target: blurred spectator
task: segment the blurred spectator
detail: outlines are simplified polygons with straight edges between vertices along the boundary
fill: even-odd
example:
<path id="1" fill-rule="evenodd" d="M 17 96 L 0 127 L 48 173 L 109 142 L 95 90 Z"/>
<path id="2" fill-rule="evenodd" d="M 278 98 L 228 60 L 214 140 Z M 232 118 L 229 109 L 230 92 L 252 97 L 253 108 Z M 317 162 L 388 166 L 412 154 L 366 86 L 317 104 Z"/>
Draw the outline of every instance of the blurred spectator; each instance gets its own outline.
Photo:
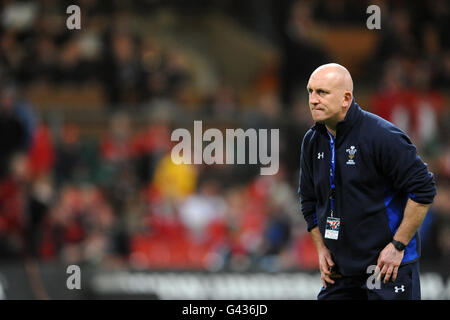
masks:
<path id="1" fill-rule="evenodd" d="M 205 113 L 211 115 L 215 117 L 226 118 L 232 117 L 235 113 L 237 108 L 238 103 L 236 93 L 231 86 L 224 85 L 220 85 L 209 100 L 206 100 Z"/>
<path id="2" fill-rule="evenodd" d="M 32 179 L 27 204 L 24 212 L 28 215 L 26 221 L 24 231 L 24 235 L 26 246 L 26 253 L 35 259 L 40 259 L 41 255 L 41 248 L 43 241 L 45 220 L 47 219 L 49 210 L 53 203 L 53 199 L 56 193 L 49 174 L 41 174 Z"/>
<path id="3" fill-rule="evenodd" d="M 77 125 L 72 123 L 63 124 L 59 138 L 56 142 L 56 147 L 55 182 L 59 185 L 65 182 L 73 182 L 77 173 L 77 168 L 79 168 L 81 160 L 79 129 Z"/>
<path id="4" fill-rule="evenodd" d="M 102 157 L 108 162 L 115 164 L 127 163 L 131 156 L 131 150 L 130 146 L 131 132 L 129 114 L 122 112 L 121 113 L 117 113 L 112 117 L 109 125 L 109 129 L 108 133 L 104 137 L 100 147 Z"/>
<path id="5" fill-rule="evenodd" d="M 26 205 L 26 196 L 25 189 L 28 176 L 27 160 L 24 154 L 18 154 L 10 158 L 10 166 L 8 171 L 8 175 L 3 177 L 0 186 L 0 253 L 3 259 L 14 259 L 18 260 L 23 257 L 25 250 L 24 232 L 26 217 L 25 209 Z"/>
<path id="6" fill-rule="evenodd" d="M 411 17 L 410 14 L 405 7 L 399 7 L 388 13 L 388 18 L 385 18 L 385 24 L 382 29 L 382 35 L 375 54 L 377 61 L 385 61 L 397 55 L 408 57 L 413 57 L 418 51 L 416 40 L 412 33 Z M 382 13 L 386 15 L 386 12 Z"/>
<path id="7" fill-rule="evenodd" d="M 441 94 L 430 86 L 430 72 L 429 65 L 425 63 L 416 63 L 412 67 L 406 59 L 394 59 L 385 65 L 381 89 L 372 97 L 371 106 L 371 110 L 378 115 L 394 123 L 407 133 L 420 149 L 430 153 L 430 148 L 427 148 L 430 143 L 435 143 L 438 136 L 438 119 L 444 107 L 444 99 Z M 410 83 L 407 83 L 407 79 L 410 79 Z"/>
<path id="8" fill-rule="evenodd" d="M 450 49 L 449 49 L 442 51 L 442 56 L 439 64 L 438 65 L 439 67 L 434 68 L 434 81 L 433 83 L 435 86 L 444 90 L 449 88 L 450 86 Z"/>
<path id="9" fill-rule="evenodd" d="M 186 61 L 182 53 L 175 48 L 171 49 L 173 50 L 169 50 L 163 58 L 162 70 L 157 71 L 156 75 L 152 75 L 150 82 L 150 87 L 153 94 L 157 96 L 159 95 L 172 96 L 176 97 L 179 93 L 181 89 L 186 83 L 189 79 L 188 73 L 186 69 Z M 165 85 L 161 86 L 161 83 Z M 154 76 L 157 78 L 152 78 Z"/>
<path id="10" fill-rule="evenodd" d="M 58 67 L 57 62 L 58 61 L 57 57 L 58 51 L 55 43 L 51 36 L 46 34 L 40 34 L 36 40 L 36 44 L 34 49 L 33 56 L 29 56 L 26 65 L 28 82 L 45 83 L 54 83 L 57 76 L 57 71 Z"/>
<path id="11" fill-rule="evenodd" d="M 13 154 L 26 151 L 32 140 L 34 131 L 35 121 L 28 106 L 23 101 L 19 99 L 14 88 L 10 86 L 2 86 L 0 96 L 0 150 L 2 150 L 2 154 L 0 168 L 0 177 L 6 174 L 9 164 L 10 159 Z"/>
<path id="12" fill-rule="evenodd" d="M 225 211 L 227 210 L 225 201 L 221 198 L 218 182 L 210 180 L 211 181 L 205 181 L 200 184 L 198 193 L 191 195 L 181 202 L 179 210 L 181 220 L 191 233 L 194 240 L 201 242 L 207 240 L 208 233 L 207 231 L 210 226 L 215 223 L 225 223 Z"/>
<path id="13" fill-rule="evenodd" d="M 99 189 L 95 187 L 87 185 L 81 188 L 68 185 L 62 191 L 59 198 L 52 209 L 49 219 L 47 219 L 42 250 L 43 256 L 48 259 L 59 258 L 68 263 L 77 263 L 88 262 L 96 264 L 102 262 L 109 256 L 114 256 L 120 253 L 115 246 L 113 228 L 115 221 L 112 209 Z"/>
<path id="14" fill-rule="evenodd" d="M 12 29 L 3 33 L 0 39 L 0 46 L 1 50 L 0 57 L 0 64 L 2 76 L 10 77 L 13 75 L 17 76 L 21 74 L 22 70 L 22 63 L 25 56 L 25 52 L 23 50 L 18 44 L 17 35 Z"/>
<path id="15" fill-rule="evenodd" d="M 449 144 L 447 139 L 447 143 L 443 146 L 441 153 L 438 158 L 437 160 L 438 164 L 437 163 L 438 174 L 439 175 L 443 182 L 449 182 L 450 180 L 450 142 Z"/>
<path id="16" fill-rule="evenodd" d="M 232 267 L 236 261 L 240 261 L 245 257 L 248 259 L 256 259 L 261 257 L 263 248 L 264 238 L 264 231 L 266 226 L 268 197 L 270 178 L 264 177 L 260 177 L 255 179 L 243 187 L 243 197 L 241 207 L 236 211 L 229 212 L 237 216 L 231 217 L 232 227 L 231 258 L 230 262 Z"/>
<path id="17" fill-rule="evenodd" d="M 268 208 L 268 219 L 264 236 L 265 243 L 264 244 L 264 255 L 276 255 L 281 253 L 284 248 L 286 248 L 290 241 L 291 235 L 290 220 L 286 213 L 282 211 L 279 207 L 273 205 Z"/>
<path id="18" fill-rule="evenodd" d="M 450 261 L 450 239 L 449 235 L 450 227 L 450 186 L 448 182 L 439 184 L 439 192 L 431 210 L 427 215 L 428 223 L 427 229 L 422 232 L 424 247 L 424 263 L 438 263 L 446 266 Z"/>
<path id="19" fill-rule="evenodd" d="M 303 94 L 301 91 L 294 99 L 292 108 L 289 116 L 293 121 L 285 125 L 279 133 L 283 136 L 285 148 L 280 148 L 280 157 L 285 159 L 285 165 L 289 173 L 290 172 L 294 172 L 299 169 L 300 148 L 292 150 L 291 146 L 301 146 L 301 140 L 304 135 L 314 124 L 310 115 L 310 111 L 306 91 L 306 87 Z M 299 174 L 293 174 L 291 181 L 297 180 Z"/>
<path id="20" fill-rule="evenodd" d="M 134 165 L 137 178 L 139 185 L 142 186 L 147 185 L 153 178 L 157 165 L 160 161 L 170 150 L 172 143 L 170 140 L 170 136 L 168 124 L 166 124 L 163 118 L 156 116 L 155 119 L 149 117 L 147 126 L 135 134 L 132 140 L 132 150 L 131 150 L 134 160 Z"/>
<path id="21" fill-rule="evenodd" d="M 138 40 L 131 33 L 124 30 L 120 30 L 112 29 L 108 35 L 106 45 L 104 49 L 105 54 L 104 61 L 104 80 L 106 84 L 110 105 L 115 106 L 119 104 L 137 104 L 140 100 L 140 91 L 142 87 L 143 75 L 143 71 L 139 57 L 138 44 Z"/>
<path id="22" fill-rule="evenodd" d="M 78 84 L 87 79 L 86 71 L 86 67 L 82 60 L 80 45 L 76 38 L 69 38 L 61 44 L 61 50 L 59 51 L 58 64 L 54 77 L 54 81 L 59 84 L 63 83 L 72 84 Z"/>
<path id="23" fill-rule="evenodd" d="M 318 30 L 313 18 L 313 9 L 312 2 L 308 1 L 296 1 L 292 6 L 285 30 L 283 48 L 283 63 L 281 67 L 281 75 L 282 101 L 285 106 L 290 106 L 292 102 L 293 96 L 296 92 L 304 90 L 308 77 L 316 67 L 328 62 L 325 51 L 319 44 L 317 40 Z"/>
<path id="24" fill-rule="evenodd" d="M 438 41 L 438 46 L 444 49 L 450 49 L 450 41 L 447 33 L 449 29 L 450 25 L 450 6 L 448 2 L 449 1 L 441 0 L 430 2 L 426 2 L 420 5 L 424 7 L 419 7 L 416 11 L 423 19 L 421 24 L 428 24 L 435 33 L 436 39 L 431 39 Z M 424 40 L 427 41 L 426 36 L 430 36 L 429 29 L 422 28 L 424 35 Z"/>
<path id="25" fill-rule="evenodd" d="M 28 152 L 30 176 L 33 179 L 49 175 L 54 166 L 55 158 L 53 143 L 50 131 L 45 124 L 40 124 L 36 129 L 34 134 L 33 139 Z"/>
<path id="26" fill-rule="evenodd" d="M 157 165 L 153 178 L 152 185 L 166 198 L 173 200 L 180 200 L 191 194 L 195 191 L 197 184 L 197 171 L 193 165 L 185 164 L 176 165 L 172 162 L 170 153 L 161 159 Z"/>
<path id="27" fill-rule="evenodd" d="M 104 136 L 100 144 L 100 154 L 102 167 L 101 169 L 104 173 L 100 182 L 104 189 L 107 197 L 115 209 L 115 213 L 121 218 L 126 214 L 126 206 L 132 194 L 136 192 L 136 182 L 137 180 L 132 160 L 132 128 L 130 128 L 130 119 L 127 113 L 120 112 L 112 116 L 109 125 L 109 130 Z"/>

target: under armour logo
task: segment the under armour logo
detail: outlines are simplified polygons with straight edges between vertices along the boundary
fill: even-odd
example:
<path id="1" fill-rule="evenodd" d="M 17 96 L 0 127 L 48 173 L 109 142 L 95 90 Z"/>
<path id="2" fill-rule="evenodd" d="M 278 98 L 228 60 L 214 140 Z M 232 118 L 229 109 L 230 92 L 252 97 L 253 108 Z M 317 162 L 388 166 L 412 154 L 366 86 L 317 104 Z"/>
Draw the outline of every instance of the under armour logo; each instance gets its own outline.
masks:
<path id="1" fill-rule="evenodd" d="M 318 158 L 316 159 L 320 159 L 324 158 L 324 152 L 320 152 L 322 153 L 318 153 Z"/>
<path id="2" fill-rule="evenodd" d="M 395 293 L 402 292 L 406 291 L 405 290 L 405 286 L 403 285 L 399 287 L 397 286 L 394 287 Z"/>

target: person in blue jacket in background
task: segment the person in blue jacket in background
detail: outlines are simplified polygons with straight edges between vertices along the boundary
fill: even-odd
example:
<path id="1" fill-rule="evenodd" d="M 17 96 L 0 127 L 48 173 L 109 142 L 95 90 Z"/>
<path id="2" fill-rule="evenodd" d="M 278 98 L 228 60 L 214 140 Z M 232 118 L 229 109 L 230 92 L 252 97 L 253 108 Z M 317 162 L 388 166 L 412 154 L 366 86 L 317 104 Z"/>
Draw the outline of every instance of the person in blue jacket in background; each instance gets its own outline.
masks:
<path id="1" fill-rule="evenodd" d="M 339 64 L 331 63 L 319 67 L 311 75 L 307 86 L 310 110 L 315 124 L 304 136 L 301 148 L 299 192 L 302 212 L 318 253 L 322 285 L 317 299 L 420 299 L 419 261 L 420 253 L 420 242 L 417 232 L 437 192 L 433 175 L 418 155 L 417 150 L 407 135 L 393 124 L 376 115 L 360 109 L 353 96 L 353 81 L 347 69 Z"/>

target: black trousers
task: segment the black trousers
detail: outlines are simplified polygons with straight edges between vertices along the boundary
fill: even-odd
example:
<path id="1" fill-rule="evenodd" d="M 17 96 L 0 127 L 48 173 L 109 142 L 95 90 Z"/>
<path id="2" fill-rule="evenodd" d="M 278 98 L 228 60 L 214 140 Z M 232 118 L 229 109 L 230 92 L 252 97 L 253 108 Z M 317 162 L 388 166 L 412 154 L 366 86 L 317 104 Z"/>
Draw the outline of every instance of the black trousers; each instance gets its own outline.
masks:
<path id="1" fill-rule="evenodd" d="M 408 263 L 399 267 L 396 282 L 389 281 L 385 284 L 381 281 L 378 287 L 375 283 L 374 276 L 370 274 L 359 276 L 344 276 L 341 278 L 332 279 L 336 282 L 332 284 L 327 283 L 327 288 L 322 287 L 317 300 L 421 300 L 419 270 L 419 264 L 417 261 L 412 263 Z"/>

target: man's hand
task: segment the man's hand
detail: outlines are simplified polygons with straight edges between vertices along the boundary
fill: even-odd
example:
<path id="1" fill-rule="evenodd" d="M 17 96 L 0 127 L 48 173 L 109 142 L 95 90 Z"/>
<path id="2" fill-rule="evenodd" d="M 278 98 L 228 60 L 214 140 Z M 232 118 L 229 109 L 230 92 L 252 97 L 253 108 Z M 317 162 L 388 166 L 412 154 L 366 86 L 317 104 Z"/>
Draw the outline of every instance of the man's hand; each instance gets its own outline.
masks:
<path id="1" fill-rule="evenodd" d="M 311 236 L 316 247 L 319 259 L 319 263 L 321 275 L 322 285 L 326 288 L 328 283 L 334 284 L 334 280 L 330 279 L 333 273 L 331 269 L 335 264 L 331 257 L 331 253 L 325 245 L 318 227 L 316 225 L 310 232 Z"/>
<path id="2" fill-rule="evenodd" d="M 398 269 L 400 265 L 404 255 L 404 251 L 398 251 L 391 242 L 381 251 L 377 263 L 378 270 L 380 270 L 377 280 L 381 281 L 384 276 L 383 282 L 387 283 L 392 275 L 392 281 L 396 280 L 398 272 Z"/>
<path id="3" fill-rule="evenodd" d="M 430 204 L 424 204 L 418 203 L 410 199 L 408 199 L 401 224 L 394 236 L 394 239 L 403 243 L 408 244 L 420 226 L 428 211 Z M 384 275 L 384 284 L 392 277 L 392 281 L 395 281 L 397 276 L 399 266 L 404 256 L 404 251 L 400 252 L 396 250 L 392 243 L 389 243 L 381 252 L 378 259 L 377 264 L 380 271 L 378 278 L 379 281 Z"/>
<path id="4" fill-rule="evenodd" d="M 330 277 L 332 273 L 331 268 L 335 265 L 331 257 L 331 255 L 329 251 L 325 246 L 318 251 L 319 259 L 319 263 L 321 275 L 322 284 L 326 289 L 328 283 L 334 284 L 334 279 L 333 281 Z"/>

